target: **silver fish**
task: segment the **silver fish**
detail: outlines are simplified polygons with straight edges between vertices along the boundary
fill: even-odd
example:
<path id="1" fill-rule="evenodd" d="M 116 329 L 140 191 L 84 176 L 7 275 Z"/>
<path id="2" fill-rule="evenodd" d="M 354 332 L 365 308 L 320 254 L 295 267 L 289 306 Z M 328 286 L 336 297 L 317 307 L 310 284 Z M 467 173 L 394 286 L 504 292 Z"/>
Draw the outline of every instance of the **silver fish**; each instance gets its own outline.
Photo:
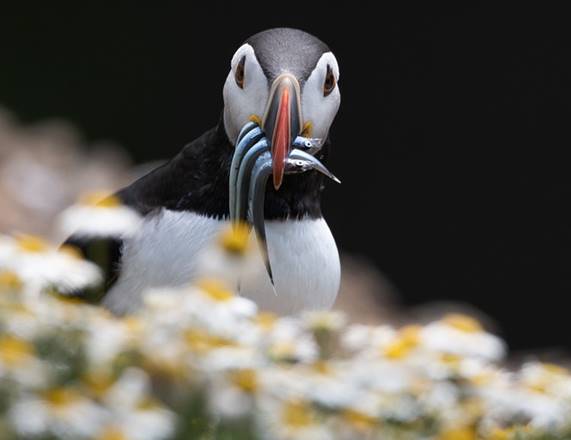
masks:
<path id="1" fill-rule="evenodd" d="M 257 158 L 266 151 L 270 150 L 269 144 L 266 138 L 262 138 L 243 155 L 242 161 L 239 167 L 238 175 L 236 179 L 235 193 L 233 199 L 235 203 L 234 207 L 230 206 L 230 218 L 234 221 L 247 221 L 247 194 L 252 171 Z M 297 149 L 309 152 L 318 152 L 321 147 L 321 139 L 311 139 L 298 136 L 295 140 L 292 146 Z"/>
<path id="2" fill-rule="evenodd" d="M 244 155 L 253 144 L 255 142 L 263 137 L 263 132 L 259 126 L 254 122 L 250 122 L 244 126 L 240 133 L 238 138 L 230 167 L 229 176 L 229 208 L 231 217 L 234 210 L 236 193 L 236 182 L 240 166 Z"/>

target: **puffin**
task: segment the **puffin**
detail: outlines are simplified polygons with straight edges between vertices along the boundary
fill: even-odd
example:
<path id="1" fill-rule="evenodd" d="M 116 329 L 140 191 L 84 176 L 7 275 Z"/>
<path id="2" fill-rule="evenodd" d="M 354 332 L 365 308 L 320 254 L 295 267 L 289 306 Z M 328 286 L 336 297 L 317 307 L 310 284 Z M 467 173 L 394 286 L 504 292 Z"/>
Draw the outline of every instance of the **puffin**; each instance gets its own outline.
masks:
<path id="1" fill-rule="evenodd" d="M 102 261 L 89 253 L 95 239 L 74 234 L 65 243 L 79 248 L 87 258 L 100 265 L 105 278 L 98 300 L 115 314 L 133 313 L 143 304 L 142 292 L 151 288 L 184 286 L 198 278 L 200 256 L 216 241 L 222 230 L 244 220 L 252 225 L 261 244 L 259 264 L 241 277 L 236 288 L 239 294 L 254 301 L 260 309 L 283 315 L 308 310 L 323 310 L 332 307 L 340 286 L 340 258 L 334 238 L 321 210 L 321 197 L 327 178 L 336 179 L 325 166 L 331 151 L 329 132 L 340 105 L 339 66 L 335 56 L 325 43 L 307 32 L 291 28 L 274 28 L 252 35 L 234 52 L 223 88 L 223 108 L 218 124 L 188 144 L 173 158 L 116 193 L 115 197 L 123 204 L 139 213 L 142 220 L 136 232 L 128 237 L 106 238 L 104 244 L 108 256 Z"/>

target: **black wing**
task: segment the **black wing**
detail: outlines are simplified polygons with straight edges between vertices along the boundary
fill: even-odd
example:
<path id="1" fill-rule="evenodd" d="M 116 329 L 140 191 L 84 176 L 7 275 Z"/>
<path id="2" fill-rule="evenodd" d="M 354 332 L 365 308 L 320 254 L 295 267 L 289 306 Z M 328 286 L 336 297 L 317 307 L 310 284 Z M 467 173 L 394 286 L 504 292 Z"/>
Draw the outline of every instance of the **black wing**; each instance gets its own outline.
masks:
<path id="1" fill-rule="evenodd" d="M 228 215 L 228 171 L 233 147 L 228 141 L 223 129 L 219 126 L 209 131 L 188 145 L 170 161 L 150 172 L 114 195 L 125 205 L 135 210 L 142 216 L 152 215 L 154 211 L 164 208 L 172 210 L 189 210 L 215 217 L 223 217 Z M 101 269 L 104 279 L 101 285 L 94 289 L 74 292 L 74 296 L 96 303 L 100 301 L 119 278 L 121 267 L 121 258 L 124 241 L 119 237 L 87 237 L 74 234 L 63 243 L 80 250 L 84 258 L 96 264 Z"/>
<path id="2" fill-rule="evenodd" d="M 98 286 L 78 291 L 72 292 L 71 296 L 78 297 L 92 303 L 97 303 L 103 298 L 105 294 L 114 284 L 118 278 L 120 271 L 119 263 L 120 261 L 123 242 L 120 238 L 104 237 L 99 238 L 95 237 L 83 237 L 79 235 L 72 235 L 64 242 L 62 246 L 71 246 L 80 251 L 84 258 L 96 264 L 101 269 L 103 277 L 103 282 Z"/>

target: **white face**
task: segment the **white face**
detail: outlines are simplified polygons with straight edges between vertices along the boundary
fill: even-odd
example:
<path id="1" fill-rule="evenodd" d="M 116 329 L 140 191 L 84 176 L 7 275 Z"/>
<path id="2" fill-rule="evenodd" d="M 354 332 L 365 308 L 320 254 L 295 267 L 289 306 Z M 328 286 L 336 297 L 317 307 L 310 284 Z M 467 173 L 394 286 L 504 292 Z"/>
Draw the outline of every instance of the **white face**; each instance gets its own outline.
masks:
<path id="1" fill-rule="evenodd" d="M 265 110 L 271 85 L 265 75 L 255 55 L 253 48 L 248 44 L 244 44 L 235 53 L 231 62 L 231 69 L 226 80 L 223 91 L 224 103 L 224 121 L 226 132 L 230 140 L 234 144 L 241 129 L 253 116 L 261 120 Z M 322 55 L 309 77 L 301 87 L 301 108 L 303 121 L 302 126 L 306 128 L 305 136 L 325 139 L 340 105 L 340 93 L 338 85 L 339 71 L 337 60 L 330 51 Z M 243 69 L 239 64 L 244 60 Z M 240 85 L 237 83 L 242 80 Z"/>

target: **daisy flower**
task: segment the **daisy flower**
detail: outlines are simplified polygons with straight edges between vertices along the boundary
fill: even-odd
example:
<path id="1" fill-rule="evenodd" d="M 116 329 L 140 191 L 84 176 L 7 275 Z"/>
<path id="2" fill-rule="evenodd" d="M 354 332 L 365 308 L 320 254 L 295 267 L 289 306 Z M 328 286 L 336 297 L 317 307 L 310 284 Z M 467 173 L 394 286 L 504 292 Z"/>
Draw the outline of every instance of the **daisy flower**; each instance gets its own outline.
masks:
<path id="1" fill-rule="evenodd" d="M 314 440 L 331 440 L 335 439 L 334 433 L 323 423 L 317 411 L 308 403 L 298 399 L 288 400 L 277 400 L 269 398 L 262 401 L 260 405 L 260 410 L 257 416 L 257 421 L 262 439 L 283 440 L 309 439 Z"/>
<path id="2" fill-rule="evenodd" d="M 501 339 L 485 331 L 478 321 L 468 316 L 457 314 L 451 314 L 438 321 L 429 324 L 422 329 L 420 336 L 424 347 L 429 350 L 461 356 L 476 357 L 495 361 L 500 360 L 504 357 L 506 350 L 505 345 Z"/>
<path id="3" fill-rule="evenodd" d="M 2 245 L 4 249 L 0 258 L 0 269 L 14 274 L 21 280 L 24 290 L 30 294 L 34 294 L 52 289 L 62 293 L 69 293 L 98 285 L 101 281 L 101 275 L 99 269 L 91 263 L 84 260 L 73 250 L 65 247 L 59 249 L 37 237 L 26 235 L 21 235 L 13 238 L 4 237 Z"/>
<path id="4" fill-rule="evenodd" d="M 50 436 L 63 439 L 87 439 L 94 438 L 100 427 L 106 420 L 106 413 L 103 408 L 80 394 L 77 390 L 70 388 L 52 388 L 39 395 L 29 395 L 25 394 L 13 403 L 8 413 L 8 418 L 16 433 L 23 438 L 31 438 L 35 436 Z"/>
<path id="5" fill-rule="evenodd" d="M 80 199 L 79 203 L 68 208 L 61 213 L 58 222 L 58 229 L 64 238 L 73 234 L 83 237 L 96 237 L 100 238 L 111 237 L 128 237 L 133 235 L 139 228 L 142 218 L 136 211 L 122 204 L 121 200 L 116 196 L 99 192 L 88 194 Z"/>

